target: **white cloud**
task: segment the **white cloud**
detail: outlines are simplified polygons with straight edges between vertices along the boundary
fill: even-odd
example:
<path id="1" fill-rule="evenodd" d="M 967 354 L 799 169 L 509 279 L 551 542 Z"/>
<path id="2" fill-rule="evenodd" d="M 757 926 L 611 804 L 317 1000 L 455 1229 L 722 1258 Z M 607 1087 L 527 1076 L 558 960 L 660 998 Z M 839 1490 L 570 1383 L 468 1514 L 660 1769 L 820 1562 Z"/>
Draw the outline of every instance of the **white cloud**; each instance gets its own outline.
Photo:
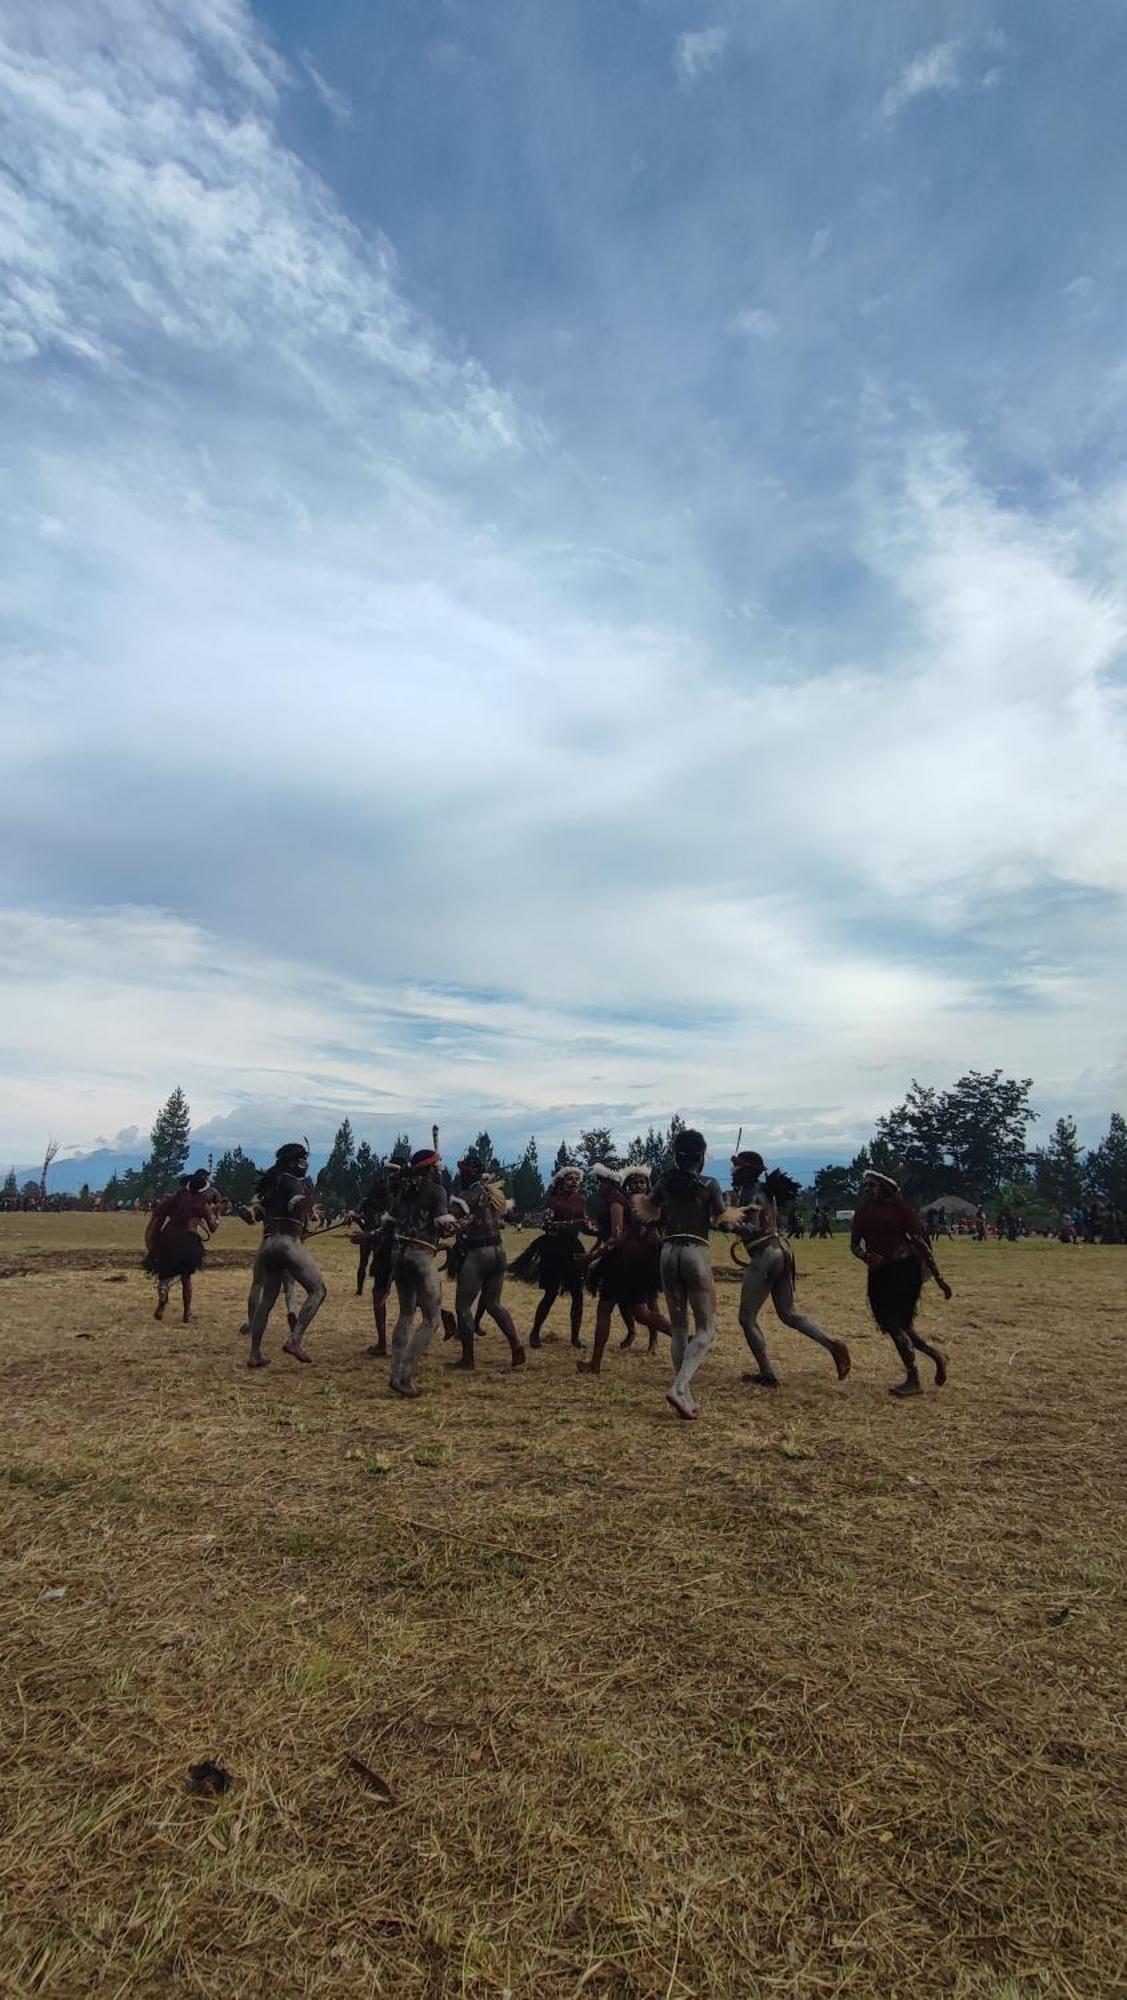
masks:
<path id="1" fill-rule="evenodd" d="M 719 63 L 725 52 L 729 38 L 727 29 L 717 24 L 700 30 L 683 32 L 677 39 L 674 51 L 674 67 L 681 80 L 689 84 Z"/>
<path id="2" fill-rule="evenodd" d="M 956 38 L 936 43 L 910 60 L 897 80 L 884 94 L 881 108 L 885 119 L 894 119 L 911 101 L 925 94 L 950 92 L 958 87 L 961 44 Z"/>
<path id="3" fill-rule="evenodd" d="M 769 341 L 774 339 L 779 329 L 779 323 L 775 315 L 765 308 L 756 307 L 744 309 L 737 313 L 732 322 L 733 332 L 763 341 Z"/>
<path id="4" fill-rule="evenodd" d="M 360 237 L 334 207 L 324 186 L 279 142 L 272 120 L 287 77 L 240 0 L 189 0 L 174 13 L 138 0 L 58 0 L 45 16 L 17 10 L 0 58 L 0 98 L 9 175 L 0 185 L 0 237 L 10 269 L 0 325 L 0 348 L 10 360 L 68 352 L 126 378 L 150 360 L 153 338 L 241 363 L 290 396 L 313 396 L 326 414 L 359 426 L 386 418 L 398 394 L 415 398 L 411 422 L 448 448 L 470 452 L 512 447 L 520 432 L 519 415 L 476 365 L 450 356 L 433 328 L 407 305 L 398 284 L 394 254 L 386 240 Z M 350 377 L 347 406 L 339 388 L 344 368 Z"/>
<path id="5" fill-rule="evenodd" d="M 1116 674 L 1125 638 L 1127 489 L 1063 481 L 1033 510 L 1002 501 L 917 399 L 909 419 L 883 390 L 779 401 L 797 442 L 786 464 L 757 456 L 770 404 L 645 406 L 664 455 L 658 493 L 622 459 L 558 448 L 517 396 L 413 308 L 390 245 L 356 228 L 281 137 L 288 74 L 237 0 L 19 9 L 0 74 L 17 172 L 0 182 L 0 237 L 13 265 L 0 543 L 0 611 L 17 637 L 1 660 L 0 864 L 16 857 L 1 961 L 7 1146 L 30 1159 L 46 1125 L 74 1141 L 150 1119 L 177 1079 L 214 1135 L 354 1112 L 362 1131 L 449 1118 L 557 1136 L 593 1114 L 628 1130 L 677 1108 L 734 1133 L 752 1092 L 767 1137 L 849 1147 L 916 1069 L 943 1078 L 972 1063 L 1031 1073 L 1102 1118 L 1120 1057 L 1127 733 Z M 831 326 L 839 261 L 850 284 L 848 231 L 835 220 L 835 258 L 802 222 L 789 280 L 763 268 L 734 284 L 782 304 L 787 341 L 769 310 L 729 292 L 701 318 L 765 343 L 753 375 L 775 391 L 796 331 Z M 791 465 L 823 449 L 859 470 L 783 530 Z M 711 534 L 736 547 L 744 577 L 727 605 L 707 568 Z M 867 624 L 819 595 L 823 567 L 878 603 Z M 811 578 L 798 609 L 779 607 L 778 577 L 803 560 Z M 650 314 L 629 363 L 643 370 L 658 337 Z M 705 436 L 708 482 L 680 476 Z M 724 50 L 690 47 L 686 82 Z M 726 621 L 731 605 L 763 601 L 764 617 Z M 925 64 L 908 95 L 946 86 Z M 576 313 L 576 355 L 589 354 L 590 326 Z"/>

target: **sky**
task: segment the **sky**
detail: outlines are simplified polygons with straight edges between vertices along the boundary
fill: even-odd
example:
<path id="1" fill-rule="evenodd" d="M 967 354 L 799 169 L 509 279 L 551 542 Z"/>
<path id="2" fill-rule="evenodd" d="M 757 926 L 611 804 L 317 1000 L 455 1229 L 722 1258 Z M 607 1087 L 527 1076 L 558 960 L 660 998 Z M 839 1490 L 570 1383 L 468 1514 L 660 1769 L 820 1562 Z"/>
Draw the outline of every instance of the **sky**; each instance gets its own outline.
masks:
<path id="1" fill-rule="evenodd" d="M 943 1086 L 971 1066 L 1033 1077 L 1044 1117 L 1070 1111 L 1093 1140 L 1127 1099 L 1127 722 L 1123 649 L 1127 622 L 1127 134 L 1121 110 L 1127 26 L 1119 0 L 912 0 L 869 10 L 833 0 L 89 0 L 0 0 L 0 1158 L 135 1141 L 177 1082 L 206 1141 L 267 1148 L 299 1129 L 321 1144 L 344 1114 L 377 1145 L 403 1130 L 554 1144 L 595 1122 L 626 1135 L 678 1109 L 722 1148 L 741 1124 L 766 1153 L 848 1156 L 914 1076 Z"/>

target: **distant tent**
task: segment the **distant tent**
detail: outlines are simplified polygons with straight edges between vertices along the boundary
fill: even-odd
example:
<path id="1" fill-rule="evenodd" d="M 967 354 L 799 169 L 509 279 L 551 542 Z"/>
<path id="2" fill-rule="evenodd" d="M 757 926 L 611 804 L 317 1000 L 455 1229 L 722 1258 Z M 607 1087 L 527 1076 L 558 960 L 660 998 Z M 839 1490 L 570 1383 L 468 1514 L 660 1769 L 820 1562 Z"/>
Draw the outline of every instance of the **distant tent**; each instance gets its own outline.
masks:
<path id="1" fill-rule="evenodd" d="M 944 1210 L 949 1217 L 967 1216 L 974 1217 L 978 1205 L 959 1196 L 943 1195 L 928 1201 L 921 1201 L 919 1207 L 921 1214 L 931 1210 Z"/>

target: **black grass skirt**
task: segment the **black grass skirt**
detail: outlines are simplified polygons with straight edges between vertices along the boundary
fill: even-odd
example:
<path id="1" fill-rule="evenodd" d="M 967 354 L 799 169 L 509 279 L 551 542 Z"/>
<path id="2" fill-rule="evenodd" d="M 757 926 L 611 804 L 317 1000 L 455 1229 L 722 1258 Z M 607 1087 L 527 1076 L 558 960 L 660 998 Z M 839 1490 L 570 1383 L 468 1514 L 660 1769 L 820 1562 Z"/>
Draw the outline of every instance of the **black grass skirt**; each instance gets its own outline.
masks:
<path id="1" fill-rule="evenodd" d="M 636 1246 L 619 1244 L 611 1247 L 592 1268 L 587 1277 L 587 1289 L 596 1297 L 609 1299 L 614 1305 L 627 1307 L 646 1303 L 661 1292 L 660 1263 L 660 1244 Z"/>
<path id="2" fill-rule="evenodd" d="M 577 1234 L 570 1231 L 544 1233 L 533 1240 L 509 1266 L 509 1275 L 523 1282 L 539 1286 L 543 1290 L 571 1291 L 581 1282 L 584 1248 Z"/>
<path id="3" fill-rule="evenodd" d="M 164 1230 L 152 1253 L 147 1253 L 142 1262 L 145 1270 L 163 1282 L 193 1276 L 205 1262 L 205 1245 L 195 1230 L 171 1232 Z"/>
<path id="4" fill-rule="evenodd" d="M 876 1323 L 885 1333 L 908 1332 L 913 1327 L 923 1282 L 923 1267 L 915 1256 L 891 1260 L 868 1271 L 868 1301 Z"/>

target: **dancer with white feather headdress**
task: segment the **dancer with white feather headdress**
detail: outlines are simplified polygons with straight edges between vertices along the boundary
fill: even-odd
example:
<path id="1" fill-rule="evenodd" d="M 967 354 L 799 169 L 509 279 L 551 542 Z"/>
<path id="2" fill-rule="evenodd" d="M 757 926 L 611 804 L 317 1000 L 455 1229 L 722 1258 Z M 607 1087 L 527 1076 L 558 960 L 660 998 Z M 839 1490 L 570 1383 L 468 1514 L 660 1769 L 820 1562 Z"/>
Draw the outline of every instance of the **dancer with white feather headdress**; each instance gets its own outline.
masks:
<path id="1" fill-rule="evenodd" d="M 531 1348 L 540 1348 L 543 1328 L 560 1292 L 567 1293 L 570 1303 L 571 1345 L 579 1350 L 584 1344 L 581 1337 L 584 1302 L 584 1232 L 590 1230 L 582 1189 L 582 1171 L 573 1165 L 563 1165 L 548 1182 L 542 1219 L 542 1234 L 532 1241 L 509 1268 L 509 1275 L 525 1283 L 539 1284 L 542 1296 L 536 1305 L 530 1339 Z"/>

